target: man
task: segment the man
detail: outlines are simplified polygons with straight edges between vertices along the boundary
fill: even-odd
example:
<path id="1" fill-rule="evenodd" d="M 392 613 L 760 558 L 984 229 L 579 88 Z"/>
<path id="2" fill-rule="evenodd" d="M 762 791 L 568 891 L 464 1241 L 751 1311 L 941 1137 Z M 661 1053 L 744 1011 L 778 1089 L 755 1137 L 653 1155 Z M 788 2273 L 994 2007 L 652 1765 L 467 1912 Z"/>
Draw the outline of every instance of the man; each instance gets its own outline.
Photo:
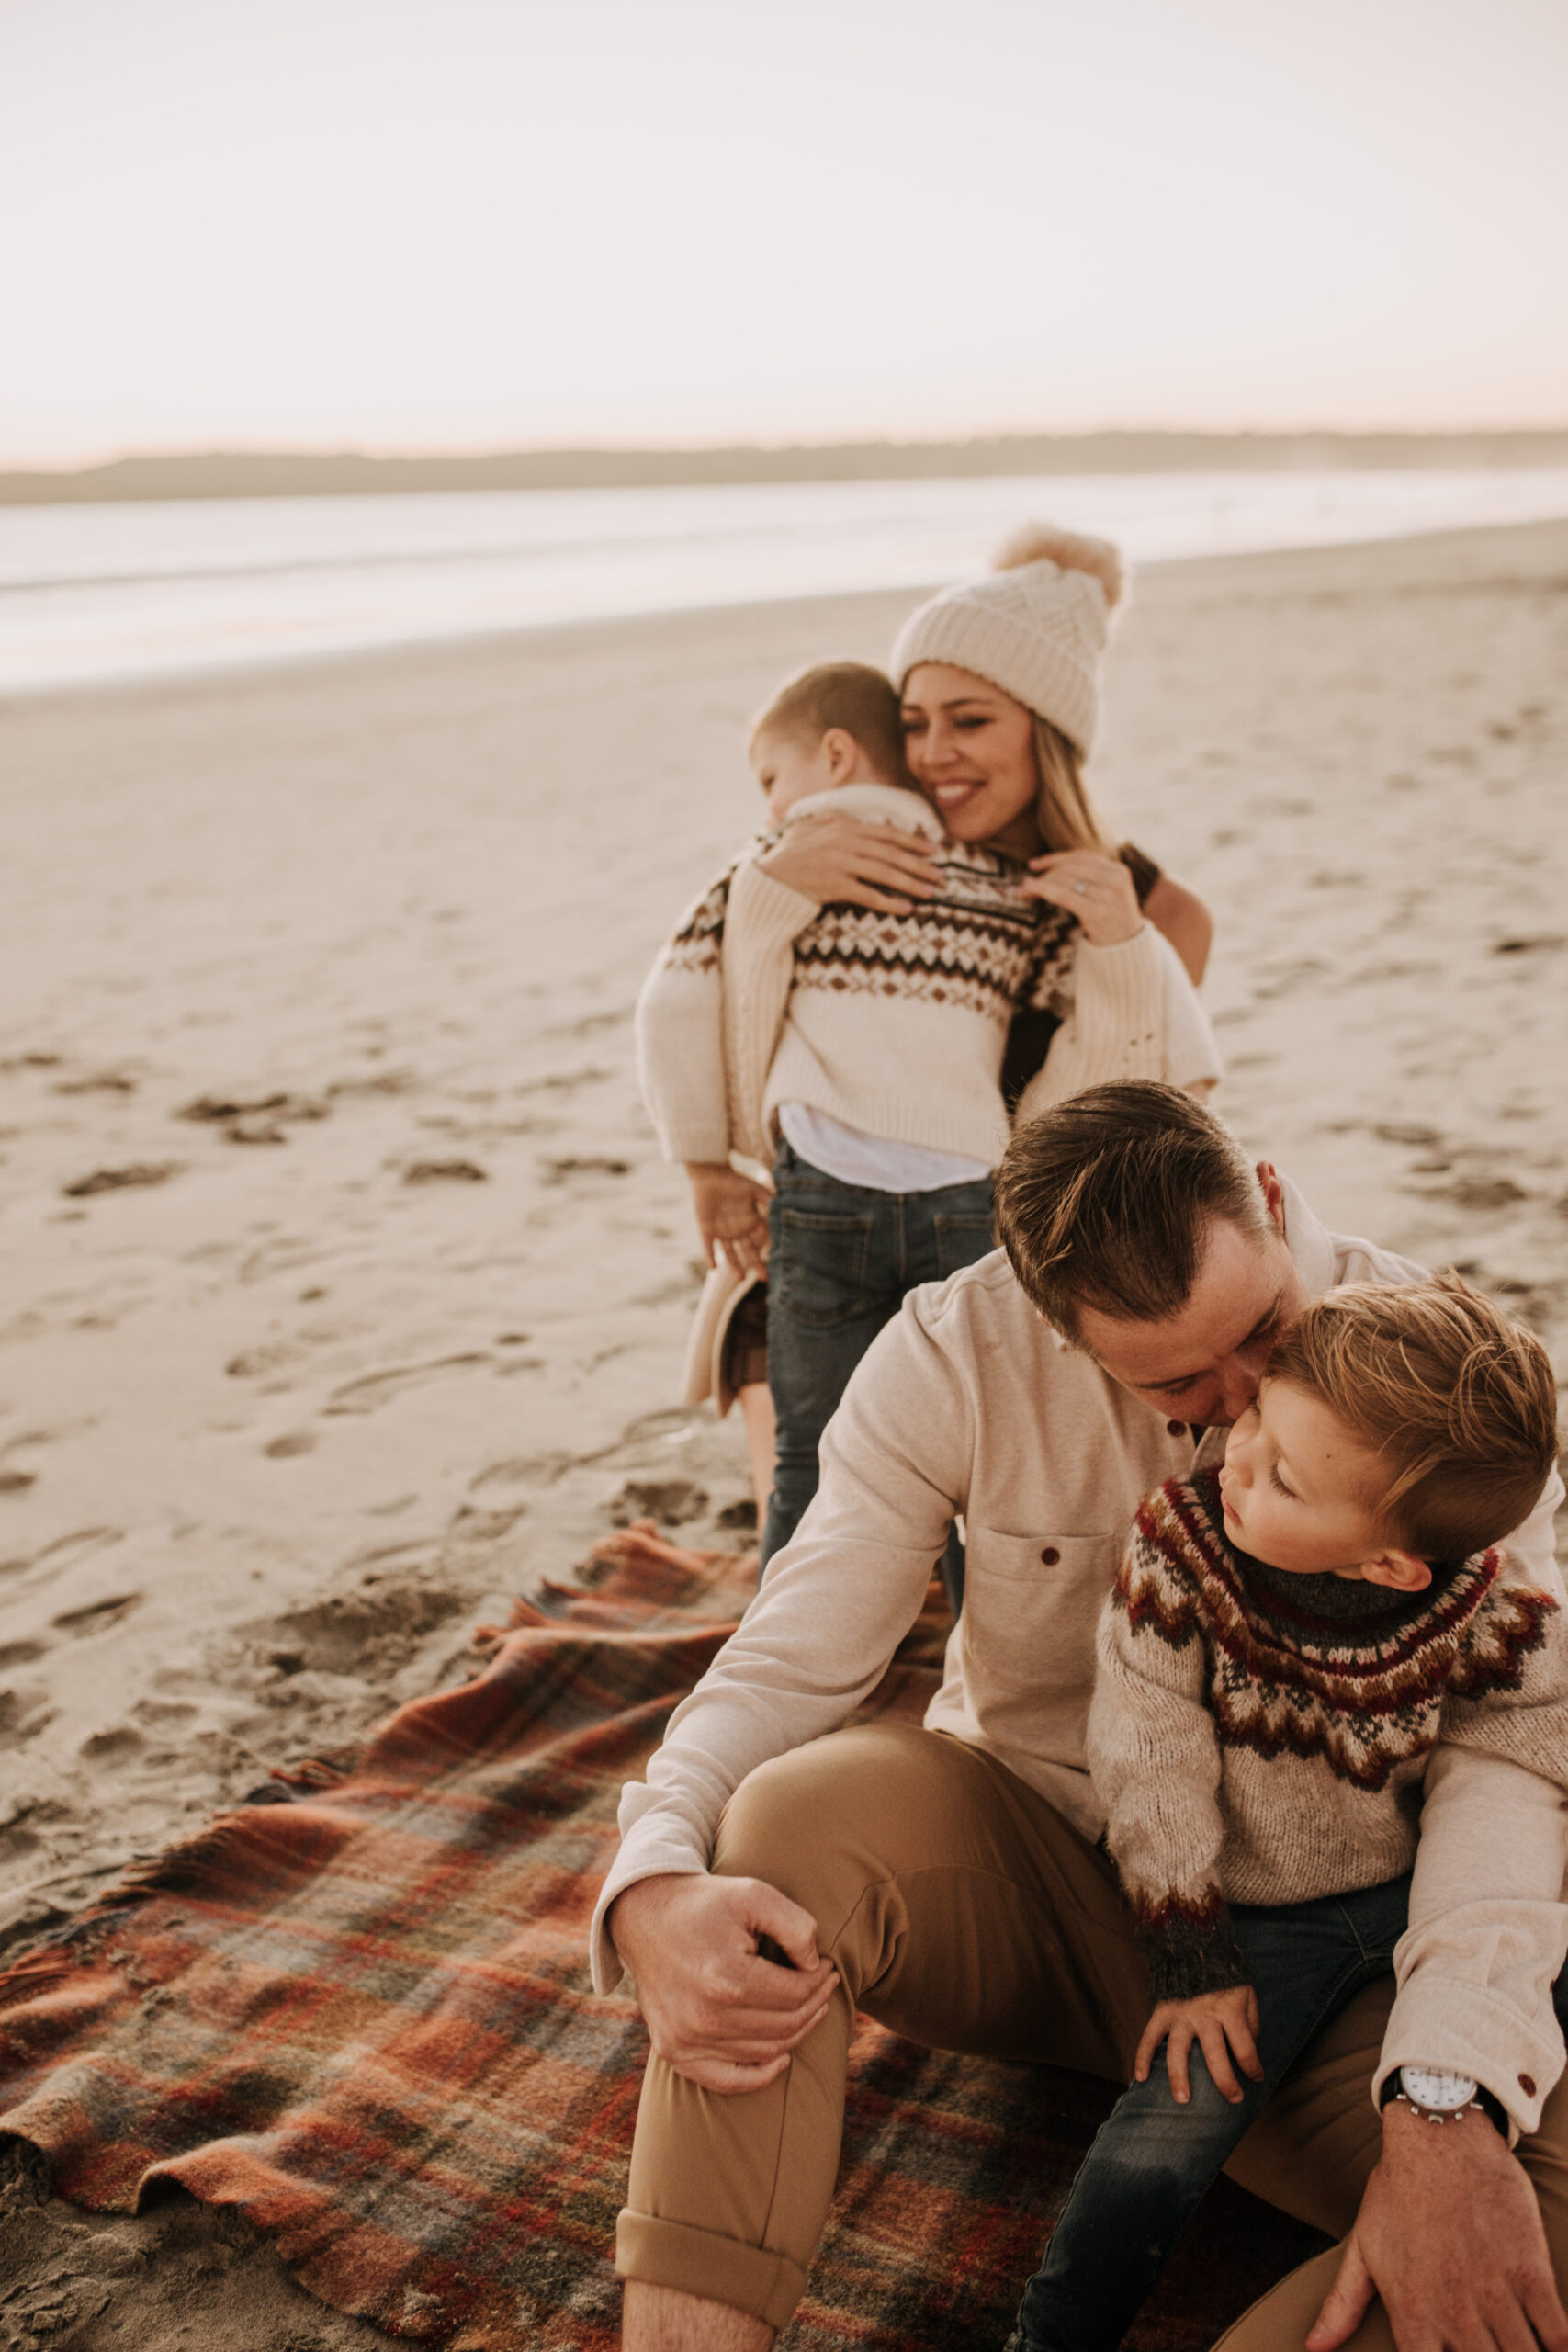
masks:
<path id="1" fill-rule="evenodd" d="M 623 1846 L 595 1917 L 595 1979 L 605 1987 L 630 1967 L 653 2042 L 618 2243 L 628 2352 L 764 2352 L 795 2305 L 829 2207 L 838 2157 L 848 2041 L 856 2007 L 927 2045 L 1065 2064 L 1124 2080 L 1148 1996 L 1131 1921 L 1096 1841 L 1104 1824 L 1082 1764 L 1096 1620 L 1137 1502 L 1164 1478 L 1215 1457 L 1223 1430 L 1253 1399 L 1272 1342 L 1312 1297 L 1346 1280 L 1411 1280 L 1417 1270 L 1366 1243 L 1330 1236 L 1267 1163 L 1251 1170 L 1224 1127 L 1188 1096 L 1162 1086 L 1106 1086 L 1073 1099 L 1016 1136 L 998 1178 L 1002 1253 L 908 1299 L 865 1359 L 823 1442 L 820 1492 L 739 1630 L 671 1722 L 664 1746 L 622 1803 Z M 1399 1984 L 1364 1993 L 1317 2041 L 1231 2167 L 1258 2192 L 1351 2242 L 1286 2282 L 1237 2325 L 1232 2350 L 1386 2343 L 1390 2318 L 1402 2352 L 1568 2352 L 1548 2239 L 1568 2265 L 1568 2087 L 1542 2112 L 1564 2064 L 1550 1996 L 1568 1934 L 1561 1895 L 1568 1844 L 1556 1789 L 1502 1758 L 1454 1755 L 1430 1778 Z M 966 1518 L 966 1600 L 925 1725 L 845 1725 L 914 1619 L 954 1511 Z M 1509 1547 L 1560 1602 L 1550 1522 L 1563 1488 L 1558 1478 Z M 1433 2131 L 1414 2098 L 1454 2117 Z"/>

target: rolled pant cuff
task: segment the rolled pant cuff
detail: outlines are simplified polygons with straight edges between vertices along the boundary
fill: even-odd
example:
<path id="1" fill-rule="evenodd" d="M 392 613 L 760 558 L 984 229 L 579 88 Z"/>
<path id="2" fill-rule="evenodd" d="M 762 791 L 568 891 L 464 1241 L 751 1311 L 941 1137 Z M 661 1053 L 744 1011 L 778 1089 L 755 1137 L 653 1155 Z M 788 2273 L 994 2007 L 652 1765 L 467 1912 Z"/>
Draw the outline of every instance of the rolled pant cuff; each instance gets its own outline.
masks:
<path id="1" fill-rule="evenodd" d="M 785 2256 L 693 2226 L 623 2209 L 617 2220 L 615 2268 L 620 2277 L 678 2290 L 738 2309 L 779 2330 L 788 2323 L 805 2290 L 807 2272 Z"/>

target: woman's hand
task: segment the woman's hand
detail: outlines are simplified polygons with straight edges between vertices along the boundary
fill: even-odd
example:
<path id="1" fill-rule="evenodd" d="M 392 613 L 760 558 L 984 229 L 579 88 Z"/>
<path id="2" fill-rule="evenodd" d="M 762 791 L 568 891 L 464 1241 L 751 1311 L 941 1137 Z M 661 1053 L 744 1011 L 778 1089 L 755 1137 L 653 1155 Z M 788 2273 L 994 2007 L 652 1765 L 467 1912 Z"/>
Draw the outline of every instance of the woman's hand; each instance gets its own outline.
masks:
<path id="1" fill-rule="evenodd" d="M 910 912 L 912 902 L 934 896 L 939 886 L 926 842 L 890 825 L 871 823 L 826 811 L 800 818 L 776 847 L 757 860 L 759 870 L 818 904 L 847 903 L 900 914 Z"/>
<path id="2" fill-rule="evenodd" d="M 1019 885 L 1020 894 L 1060 905 L 1077 917 L 1088 940 L 1095 945 L 1111 946 L 1134 937 L 1144 922 L 1129 869 L 1120 861 L 1086 849 L 1047 854 L 1030 861 L 1030 878 Z"/>
<path id="3" fill-rule="evenodd" d="M 1134 2080 L 1145 2082 L 1160 2041 L 1167 2041 L 1167 2071 L 1177 2104 L 1190 2103 L 1189 2056 L 1194 2040 L 1201 2044 L 1212 2079 L 1225 2099 L 1239 2104 L 1245 2094 L 1231 2064 L 1232 2053 L 1242 2071 L 1253 2081 L 1262 2080 L 1264 2071 L 1255 2045 L 1261 2018 L 1255 1988 L 1247 1984 L 1182 2001 L 1158 2003 L 1145 2030 L 1134 2059 Z"/>
<path id="4" fill-rule="evenodd" d="M 688 1163 L 685 1170 L 692 1187 L 694 1209 L 706 1261 L 712 1268 L 721 1256 L 738 1274 L 765 1274 L 768 1242 L 768 1191 L 724 1163 Z"/>

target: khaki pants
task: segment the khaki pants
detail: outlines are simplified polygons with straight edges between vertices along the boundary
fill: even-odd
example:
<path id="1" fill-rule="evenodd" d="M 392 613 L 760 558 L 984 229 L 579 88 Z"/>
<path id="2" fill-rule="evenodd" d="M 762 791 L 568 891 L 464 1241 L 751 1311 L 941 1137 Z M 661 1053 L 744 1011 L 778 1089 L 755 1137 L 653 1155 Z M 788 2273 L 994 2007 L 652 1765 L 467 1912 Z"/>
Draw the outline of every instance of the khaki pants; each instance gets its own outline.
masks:
<path id="1" fill-rule="evenodd" d="M 1149 2006 L 1146 1978 L 1110 1866 L 1047 1803 L 991 1758 L 942 1734 L 884 1722 L 831 1735 L 762 1766 L 735 1792 L 719 1829 L 715 1871 L 765 1880 L 808 1911 L 843 1980 L 831 2009 L 778 2080 L 754 2095 L 711 2095 L 651 2058 L 643 2090 L 616 2257 L 620 2274 L 720 2301 L 782 2328 L 798 2302 L 829 2207 L 840 2153 L 848 2050 L 856 2007 L 925 2047 L 1065 2065 L 1124 2082 Z M 1380 2127 L 1368 2093 L 1393 1990 L 1379 1984 L 1357 1996 L 1313 2045 L 1231 2161 L 1231 2176 L 1269 2201 L 1338 2237 L 1348 2229 L 1379 2150 Z M 1251 2310 L 1224 2338 L 1226 2352 L 1298 2352 L 1338 2262 L 1333 2251 L 1301 2267 Z M 1537 2186 L 1561 2280 L 1568 2277 L 1568 2089 L 1559 2086 L 1537 2135 L 1518 2149 Z M 1393 2352 L 1391 2334 L 1375 2304 L 1354 2352 Z"/>

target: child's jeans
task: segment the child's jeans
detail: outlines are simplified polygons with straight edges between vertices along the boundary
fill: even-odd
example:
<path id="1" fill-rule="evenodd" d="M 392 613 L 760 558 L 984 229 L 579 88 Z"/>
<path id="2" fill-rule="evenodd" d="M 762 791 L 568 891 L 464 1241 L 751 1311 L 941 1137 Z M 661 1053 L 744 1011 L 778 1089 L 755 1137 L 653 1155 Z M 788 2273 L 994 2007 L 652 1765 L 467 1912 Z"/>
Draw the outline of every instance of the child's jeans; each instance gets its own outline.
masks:
<path id="1" fill-rule="evenodd" d="M 1025 2289 L 1015 2342 L 1028 2352 L 1113 2352 L 1153 2289 L 1182 2226 L 1310 2038 L 1364 1984 L 1392 1969 L 1393 1950 L 1406 1928 L 1410 1879 L 1406 1876 L 1355 1894 L 1279 1906 L 1237 1906 L 1232 1913 L 1236 1940 L 1249 1967 L 1262 2018 L 1257 2042 L 1265 2079 L 1255 2084 L 1235 2069 L 1245 2098 L 1234 2106 L 1215 2089 L 1196 2041 L 1190 2052 L 1190 2104 L 1180 2108 L 1172 2098 L 1163 2044 L 1144 2084 L 1134 2084 L 1119 2100 L 1081 2165 L 1047 2246 L 1045 2261 Z"/>
<path id="2" fill-rule="evenodd" d="M 775 1160 L 768 1271 L 768 1375 L 776 1415 L 776 1465 L 761 1550 L 762 1567 L 790 1540 L 818 1484 L 818 1442 L 858 1363 L 912 1286 L 946 1278 L 992 1250 L 992 1182 L 988 1178 L 916 1193 L 896 1193 L 849 1185 L 806 1162 L 781 1140 Z M 943 1567 L 955 1603 L 950 1563 Z"/>

